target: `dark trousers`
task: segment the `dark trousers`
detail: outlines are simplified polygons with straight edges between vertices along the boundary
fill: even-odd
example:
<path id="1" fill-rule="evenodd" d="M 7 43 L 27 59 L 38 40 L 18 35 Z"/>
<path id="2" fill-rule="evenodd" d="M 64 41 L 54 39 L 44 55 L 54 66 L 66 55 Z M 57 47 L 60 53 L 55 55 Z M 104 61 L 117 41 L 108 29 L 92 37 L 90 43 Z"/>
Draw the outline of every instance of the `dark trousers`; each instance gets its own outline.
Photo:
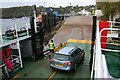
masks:
<path id="1" fill-rule="evenodd" d="M 0 80 L 8 80 L 9 76 L 6 72 L 7 72 L 5 68 L 5 66 L 3 66 L 2 69 L 2 79 Z"/>
<path id="2" fill-rule="evenodd" d="M 51 55 L 54 53 L 54 49 L 50 49 L 49 59 L 51 59 Z"/>
<path id="3" fill-rule="evenodd" d="M 12 80 L 14 76 L 14 74 L 13 69 L 12 71 L 8 71 L 9 76 L 9 80 Z"/>
<path id="4" fill-rule="evenodd" d="M 54 49 L 50 49 L 50 52 L 51 54 L 54 53 Z"/>

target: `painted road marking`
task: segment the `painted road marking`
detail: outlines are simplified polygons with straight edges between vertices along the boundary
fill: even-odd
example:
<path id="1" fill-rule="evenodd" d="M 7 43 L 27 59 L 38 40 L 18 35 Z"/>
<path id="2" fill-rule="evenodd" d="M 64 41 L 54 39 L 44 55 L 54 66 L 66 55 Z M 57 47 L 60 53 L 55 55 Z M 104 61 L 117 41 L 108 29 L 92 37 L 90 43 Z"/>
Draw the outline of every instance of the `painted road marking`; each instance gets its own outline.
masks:
<path id="1" fill-rule="evenodd" d="M 89 44 L 94 43 L 90 40 L 80 40 L 74 39 L 70 39 L 66 42 L 71 42 L 80 43 L 84 43 Z"/>
<path id="2" fill-rule="evenodd" d="M 18 74 L 12 79 L 14 80 L 19 77 L 20 77 L 20 74 Z"/>
<path id="3" fill-rule="evenodd" d="M 55 75 L 57 71 L 54 71 L 48 79 L 49 80 Z"/>
<path id="4" fill-rule="evenodd" d="M 55 47 L 54 51 L 57 52 L 60 48 L 64 47 L 67 43 L 61 43 L 63 44 L 56 46 L 58 47 Z"/>
<path id="5" fill-rule="evenodd" d="M 54 31 L 50 34 L 55 34 L 57 32 L 55 31 Z"/>

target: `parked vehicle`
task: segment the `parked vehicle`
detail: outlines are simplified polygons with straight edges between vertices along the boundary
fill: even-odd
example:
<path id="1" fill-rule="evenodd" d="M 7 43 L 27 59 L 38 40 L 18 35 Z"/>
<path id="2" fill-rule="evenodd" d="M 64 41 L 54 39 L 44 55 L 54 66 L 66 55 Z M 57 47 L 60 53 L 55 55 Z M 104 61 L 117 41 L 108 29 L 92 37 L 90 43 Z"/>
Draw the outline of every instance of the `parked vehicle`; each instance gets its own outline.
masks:
<path id="1" fill-rule="evenodd" d="M 52 55 L 50 61 L 50 67 L 53 68 L 61 70 L 69 71 L 74 70 L 76 70 L 78 65 L 84 58 L 85 53 L 84 50 L 81 49 L 76 47 L 64 47 L 57 52 L 53 54 Z"/>

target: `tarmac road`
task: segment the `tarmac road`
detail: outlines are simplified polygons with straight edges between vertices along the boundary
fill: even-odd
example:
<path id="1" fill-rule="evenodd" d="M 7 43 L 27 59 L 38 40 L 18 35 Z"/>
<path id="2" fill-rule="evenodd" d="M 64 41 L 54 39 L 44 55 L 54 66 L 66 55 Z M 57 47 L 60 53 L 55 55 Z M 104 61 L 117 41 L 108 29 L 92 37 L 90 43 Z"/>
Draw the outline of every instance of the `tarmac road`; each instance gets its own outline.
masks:
<path id="1" fill-rule="evenodd" d="M 61 43 L 65 42 L 69 39 L 74 39 L 87 40 L 91 40 L 92 36 L 92 17 L 90 16 L 73 16 L 71 17 L 70 17 L 66 19 L 64 24 L 62 26 L 57 32 L 54 36 L 53 38 L 55 45 L 59 45 Z"/>

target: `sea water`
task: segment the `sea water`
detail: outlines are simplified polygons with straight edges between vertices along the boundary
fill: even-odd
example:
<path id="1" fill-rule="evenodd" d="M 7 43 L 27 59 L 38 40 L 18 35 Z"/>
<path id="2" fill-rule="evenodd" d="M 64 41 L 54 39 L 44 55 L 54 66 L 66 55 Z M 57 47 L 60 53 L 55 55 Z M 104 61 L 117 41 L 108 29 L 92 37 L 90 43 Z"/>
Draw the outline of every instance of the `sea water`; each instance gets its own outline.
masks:
<path id="1" fill-rule="evenodd" d="M 11 29 L 12 30 L 17 29 L 17 31 L 18 31 L 22 30 L 20 29 L 24 27 L 27 28 L 25 29 L 30 28 L 30 19 L 28 18 L 14 18 L 10 19 L 0 19 L 1 24 L 0 29 L 0 31 L 3 35 L 7 29 Z"/>

